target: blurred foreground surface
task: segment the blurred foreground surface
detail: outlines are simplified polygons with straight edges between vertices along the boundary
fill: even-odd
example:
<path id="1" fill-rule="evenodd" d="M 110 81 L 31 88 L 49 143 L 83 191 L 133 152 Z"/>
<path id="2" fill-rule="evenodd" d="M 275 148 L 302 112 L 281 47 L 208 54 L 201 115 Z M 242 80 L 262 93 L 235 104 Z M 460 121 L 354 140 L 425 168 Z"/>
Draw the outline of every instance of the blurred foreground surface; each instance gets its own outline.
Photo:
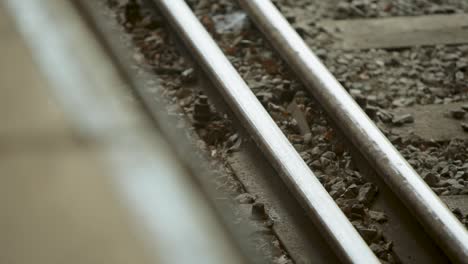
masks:
<path id="1" fill-rule="evenodd" d="M 52 0 L 38 2 L 34 0 L 16 2 L 12 0 L 3 2 L 13 16 L 9 16 L 0 4 L 0 119 L 0 209 L 2 214 L 0 220 L 1 244 L 0 263 L 244 263 L 244 258 L 205 193 L 195 184 L 191 174 L 169 143 L 131 94 L 131 85 L 96 37 L 77 7 L 68 1 Z"/>
<path id="2" fill-rule="evenodd" d="M 0 4 L 0 88 L 0 188 L 0 203 L 1 215 L 0 220 L 1 246 L 0 263 L 150 263 L 127 220 L 125 211 L 114 198 L 112 186 L 107 180 L 108 171 L 101 160 L 99 146 L 74 135 L 64 115 L 52 98 L 45 81 L 34 63 L 28 50 Z"/>

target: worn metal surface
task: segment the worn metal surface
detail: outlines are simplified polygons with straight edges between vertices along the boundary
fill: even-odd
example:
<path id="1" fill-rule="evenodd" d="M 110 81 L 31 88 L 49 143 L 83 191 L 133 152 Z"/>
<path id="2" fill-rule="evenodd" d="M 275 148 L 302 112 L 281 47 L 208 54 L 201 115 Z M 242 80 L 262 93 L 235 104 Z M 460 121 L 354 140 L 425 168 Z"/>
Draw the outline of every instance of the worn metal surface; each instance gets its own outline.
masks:
<path id="1" fill-rule="evenodd" d="M 283 178 L 286 183 L 297 197 L 301 201 L 316 224 L 321 227 L 326 238 L 332 245 L 343 261 L 359 263 L 378 263 L 378 260 L 314 175 L 263 107 L 208 33 L 201 24 L 184 1 L 180 0 L 157 0 L 155 2 L 180 35 L 182 39 L 191 50 L 194 56 L 223 95 L 227 102 L 263 151 Z"/>
<path id="2" fill-rule="evenodd" d="M 391 188 L 414 214 L 433 238 L 450 257 L 456 262 L 465 262 L 468 258 L 468 232 L 455 217 L 445 205 L 433 192 L 386 138 L 335 78 L 314 54 L 272 3 L 268 0 L 238 0 L 241 4 L 275 47 L 303 81 L 311 92 L 346 133 L 350 139 L 358 148 Z"/>
<path id="3" fill-rule="evenodd" d="M 36 60 L 51 84 L 52 90 L 68 117 L 72 120 L 77 133 L 98 143 L 111 175 L 108 179 L 113 193 L 117 195 L 115 205 L 126 207 L 125 214 L 133 222 L 131 237 L 144 242 L 140 250 L 150 253 L 155 263 L 243 263 L 243 259 L 226 235 L 224 228 L 217 217 L 206 203 L 206 199 L 193 184 L 187 172 L 175 157 L 173 150 L 164 140 L 136 105 L 129 103 L 123 90 L 124 86 L 121 77 L 109 58 L 69 1 L 54 0 L 40 1 L 31 0 L 19 1 L 5 1 L 29 45 Z M 66 259 L 61 257 L 59 262 L 79 263 L 87 260 L 86 250 L 99 251 L 103 245 L 94 246 L 85 244 L 83 255 L 68 255 Z M 58 253 L 54 254 L 55 248 L 51 249 L 45 239 L 44 243 L 36 243 L 34 250 L 42 253 L 47 252 L 57 259 Z M 62 241 L 64 246 L 72 248 L 77 245 L 76 236 Z M 11 252 L 13 261 L 21 258 L 22 251 Z M 104 258 L 90 263 L 113 263 L 112 259 Z M 78 212 L 70 209 L 77 214 L 71 215 L 71 221 L 80 221 Z M 81 199 L 87 201 L 85 186 L 79 186 L 84 192 Z M 105 256 L 112 257 L 122 253 L 109 251 Z M 83 228 L 84 232 L 98 232 L 99 228 L 89 229 Z M 61 207 L 67 207 L 67 200 L 60 200 Z M 22 236 L 22 233 L 13 233 L 14 236 Z M 105 189 L 104 196 L 111 192 Z M 102 219 L 106 219 L 105 213 Z"/>
<path id="4" fill-rule="evenodd" d="M 337 42 L 337 48 L 350 49 L 391 48 L 396 48 L 416 46 L 448 44 L 457 44 L 468 43 L 468 14 L 453 14 L 451 15 L 433 15 L 406 17 L 400 17 L 365 19 L 327 20 L 320 22 L 320 25 L 339 39 Z"/>

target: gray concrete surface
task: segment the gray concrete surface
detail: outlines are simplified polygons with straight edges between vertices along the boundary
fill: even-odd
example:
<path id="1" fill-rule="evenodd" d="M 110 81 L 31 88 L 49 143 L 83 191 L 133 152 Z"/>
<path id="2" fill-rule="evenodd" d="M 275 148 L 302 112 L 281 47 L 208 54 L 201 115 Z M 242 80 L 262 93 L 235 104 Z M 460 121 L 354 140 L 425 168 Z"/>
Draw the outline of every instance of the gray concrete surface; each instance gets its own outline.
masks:
<path id="1" fill-rule="evenodd" d="M 321 26 L 341 40 L 337 42 L 337 47 L 347 49 L 391 48 L 444 44 L 457 44 L 468 43 L 468 15 L 464 14 L 455 14 L 451 15 L 432 15 L 409 17 L 400 17 L 369 19 L 331 20 L 322 21 Z"/>
<path id="2" fill-rule="evenodd" d="M 419 105 L 399 108 L 394 112 L 397 116 L 405 114 L 411 114 L 414 118 L 414 122 L 409 124 L 405 124 L 399 127 L 393 127 L 394 130 L 400 134 L 406 134 L 413 133 L 426 140 L 449 141 L 454 138 L 468 139 L 468 133 L 464 131 L 461 126 L 461 122 L 466 122 L 467 118 L 466 117 L 461 120 L 457 120 L 450 116 L 450 111 L 459 109 L 467 103 L 459 102 L 461 103 L 456 103 L 432 105 Z"/>

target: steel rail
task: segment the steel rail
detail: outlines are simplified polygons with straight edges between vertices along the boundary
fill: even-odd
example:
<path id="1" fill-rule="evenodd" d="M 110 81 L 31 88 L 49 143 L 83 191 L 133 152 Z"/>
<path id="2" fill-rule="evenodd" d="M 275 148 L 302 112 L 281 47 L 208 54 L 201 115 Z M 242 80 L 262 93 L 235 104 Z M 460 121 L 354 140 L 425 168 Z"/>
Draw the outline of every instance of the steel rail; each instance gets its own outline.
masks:
<path id="1" fill-rule="evenodd" d="M 238 0 L 241 5 L 264 34 L 302 80 L 311 93 L 323 106 L 349 138 L 379 173 L 386 183 L 420 222 L 425 229 L 452 260 L 458 263 L 465 263 L 468 259 L 468 233 L 464 226 L 459 222 L 446 206 L 407 162 L 329 71 L 296 32 L 270 0 Z"/>
<path id="2" fill-rule="evenodd" d="M 343 261 L 351 263 L 380 263 L 376 257 L 306 164 L 261 104 L 194 14 L 183 0 L 154 0 L 185 43 L 191 51 L 195 58 L 222 94 L 227 102 L 273 165 L 282 177 L 284 181 L 302 203 L 313 220 L 322 230 L 327 240 L 338 255 Z"/>

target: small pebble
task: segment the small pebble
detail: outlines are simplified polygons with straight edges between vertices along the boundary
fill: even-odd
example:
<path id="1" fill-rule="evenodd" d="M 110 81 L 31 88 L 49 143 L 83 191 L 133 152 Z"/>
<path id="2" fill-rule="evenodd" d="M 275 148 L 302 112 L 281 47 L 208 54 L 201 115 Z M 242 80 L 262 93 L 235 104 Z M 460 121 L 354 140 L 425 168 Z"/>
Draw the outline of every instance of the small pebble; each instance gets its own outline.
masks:
<path id="1" fill-rule="evenodd" d="M 358 228 L 358 231 L 361 235 L 365 241 L 369 243 L 374 241 L 377 237 L 378 236 L 378 232 L 376 229 L 370 228 Z"/>
<path id="2" fill-rule="evenodd" d="M 254 203 L 251 210 L 251 218 L 257 220 L 267 220 L 268 218 L 268 216 L 266 212 L 265 207 L 263 203 Z"/>
<path id="3" fill-rule="evenodd" d="M 248 193 L 243 193 L 239 195 L 234 199 L 241 204 L 250 204 L 254 203 L 255 199 L 256 198 L 252 195 Z"/>
<path id="4" fill-rule="evenodd" d="M 458 119 L 463 119 L 465 115 L 466 112 L 465 111 L 460 109 L 460 110 L 458 109 L 456 110 L 451 110 L 450 113 L 453 118 Z"/>
<path id="5" fill-rule="evenodd" d="M 290 264 L 294 263 L 285 255 L 283 255 L 281 256 L 274 261 L 274 264 Z"/>
<path id="6" fill-rule="evenodd" d="M 461 123 L 461 125 L 462 129 L 466 132 L 468 132 L 468 123 Z"/>
<path id="7" fill-rule="evenodd" d="M 414 121 L 414 117 L 410 114 L 405 114 L 403 115 L 394 117 L 392 120 L 392 122 L 393 124 L 398 126 L 409 123 L 413 123 Z"/>
<path id="8" fill-rule="evenodd" d="M 191 83 L 195 81 L 196 79 L 196 77 L 195 72 L 193 68 L 189 68 L 187 69 L 181 73 L 181 78 L 184 83 Z"/>
<path id="9" fill-rule="evenodd" d="M 439 179 L 434 173 L 430 172 L 423 174 L 423 178 L 429 186 L 435 186 L 439 183 Z"/>
<path id="10" fill-rule="evenodd" d="M 373 199 L 376 195 L 378 191 L 377 187 L 376 187 L 371 183 L 367 182 L 369 183 L 366 183 L 360 188 L 357 199 L 361 202 L 365 204 L 369 204 Z"/>
<path id="11" fill-rule="evenodd" d="M 369 210 L 368 212 L 369 216 L 371 219 L 380 223 L 386 222 L 388 219 L 386 215 L 382 212 L 375 211 Z"/>

